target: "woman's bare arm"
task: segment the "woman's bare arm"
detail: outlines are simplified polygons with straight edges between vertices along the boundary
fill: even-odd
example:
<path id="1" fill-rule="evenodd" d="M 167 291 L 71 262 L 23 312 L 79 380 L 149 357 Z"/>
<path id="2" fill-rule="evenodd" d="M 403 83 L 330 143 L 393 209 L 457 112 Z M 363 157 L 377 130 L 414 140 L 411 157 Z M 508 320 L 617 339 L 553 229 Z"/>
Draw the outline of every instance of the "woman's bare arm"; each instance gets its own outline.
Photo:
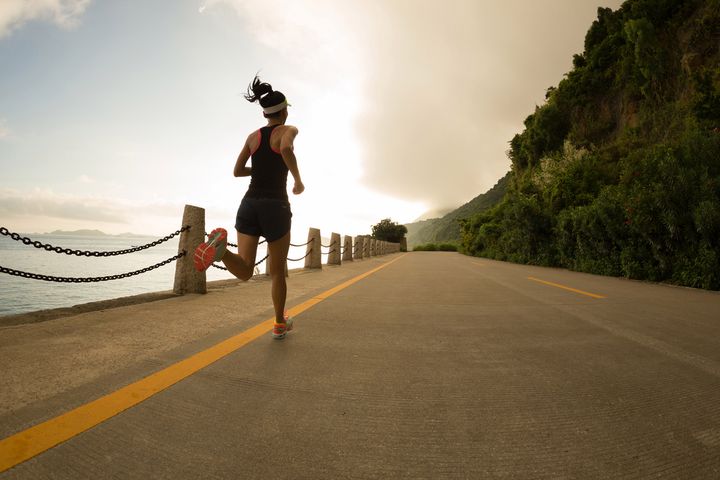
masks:
<path id="1" fill-rule="evenodd" d="M 243 177 L 251 175 L 251 168 L 246 165 L 251 156 L 251 149 L 249 144 L 251 140 L 256 134 L 251 134 L 247 139 L 236 161 L 233 172 L 235 177 Z"/>
<path id="2" fill-rule="evenodd" d="M 294 140 L 298 133 L 298 129 L 293 126 L 288 126 L 281 139 L 280 152 L 285 163 L 293 177 L 295 183 L 293 189 L 293 193 L 297 195 L 303 192 L 305 187 L 302 182 L 296 159 L 294 152 Z"/>

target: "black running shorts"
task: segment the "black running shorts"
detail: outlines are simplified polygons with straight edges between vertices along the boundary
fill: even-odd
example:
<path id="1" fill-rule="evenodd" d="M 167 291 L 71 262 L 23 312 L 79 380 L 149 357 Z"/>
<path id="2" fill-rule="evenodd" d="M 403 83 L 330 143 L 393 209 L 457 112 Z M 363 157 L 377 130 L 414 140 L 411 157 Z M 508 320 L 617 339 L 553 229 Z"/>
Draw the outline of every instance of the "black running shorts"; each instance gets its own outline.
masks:
<path id="1" fill-rule="evenodd" d="M 269 243 L 278 240 L 290 231 L 292 213 L 290 208 L 290 204 L 286 199 L 264 198 L 251 198 L 245 197 L 241 202 L 237 213 L 235 229 L 239 232 L 248 235 L 260 237 L 264 237 Z"/>

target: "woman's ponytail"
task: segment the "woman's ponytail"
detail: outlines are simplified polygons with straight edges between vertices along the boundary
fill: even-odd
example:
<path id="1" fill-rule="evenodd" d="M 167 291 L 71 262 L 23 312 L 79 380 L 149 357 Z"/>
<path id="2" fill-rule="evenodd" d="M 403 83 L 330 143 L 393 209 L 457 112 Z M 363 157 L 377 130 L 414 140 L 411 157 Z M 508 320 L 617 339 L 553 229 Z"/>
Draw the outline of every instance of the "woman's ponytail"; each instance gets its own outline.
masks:
<path id="1" fill-rule="evenodd" d="M 269 83 L 261 82 L 258 75 L 256 75 L 251 83 L 248 87 L 247 93 L 245 96 L 246 100 L 251 102 L 255 102 L 260 100 L 262 96 L 269 94 L 273 92 L 272 86 Z"/>
<path id="2" fill-rule="evenodd" d="M 260 105 L 263 109 L 263 113 L 266 118 L 270 118 L 275 115 L 279 115 L 279 112 L 288 106 L 286 98 L 282 92 L 274 90 L 270 84 L 261 81 L 258 75 L 255 75 L 254 79 L 248 87 L 247 93 L 245 97 L 248 101 L 253 102 L 259 101 Z"/>

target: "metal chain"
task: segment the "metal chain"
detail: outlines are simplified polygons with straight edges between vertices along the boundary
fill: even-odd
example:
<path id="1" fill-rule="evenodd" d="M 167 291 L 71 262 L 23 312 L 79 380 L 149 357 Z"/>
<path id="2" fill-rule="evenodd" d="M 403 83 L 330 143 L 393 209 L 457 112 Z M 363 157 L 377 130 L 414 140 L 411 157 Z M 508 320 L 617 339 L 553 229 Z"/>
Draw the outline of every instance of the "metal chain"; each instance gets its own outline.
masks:
<path id="1" fill-rule="evenodd" d="M 329 248 L 333 247 L 336 243 L 337 242 L 333 242 L 329 245 L 322 245 L 321 243 L 321 247 L 328 248 Z"/>
<path id="2" fill-rule="evenodd" d="M 219 265 L 215 263 L 213 263 L 212 266 L 219 269 L 223 270 L 228 271 L 228 269 Z M 254 266 L 256 267 L 266 260 L 268 257 L 268 255 L 265 256 L 265 257 L 256 263 L 255 264 Z"/>
<path id="3" fill-rule="evenodd" d="M 228 246 L 235 247 L 237 248 L 238 246 L 239 245 L 227 242 L 226 245 Z M 267 242 L 267 240 L 263 240 L 258 243 L 258 245 L 260 245 Z M 210 235 L 206 232 L 205 235 L 206 237 Z"/>
<path id="4" fill-rule="evenodd" d="M 90 257 L 106 257 L 127 254 L 136 252 L 156 246 L 176 236 L 182 232 L 191 228 L 188 224 L 175 232 L 160 239 L 145 245 L 117 251 L 82 251 L 59 247 L 55 247 L 49 244 L 44 244 L 38 241 L 34 241 L 27 237 L 23 237 L 16 233 L 10 232 L 4 227 L 0 227 L 0 234 L 9 237 L 14 240 L 19 241 L 26 245 L 31 245 L 39 249 L 43 249 L 50 252 L 61 253 L 72 255 Z"/>
<path id="5" fill-rule="evenodd" d="M 303 244 L 294 244 L 290 243 L 290 246 L 297 247 L 305 246 L 314 241 L 314 237 L 307 242 Z"/>
<path id="6" fill-rule="evenodd" d="M 99 277 L 59 277 L 20 271 L 0 266 L 0 273 L 4 273 L 25 278 L 63 283 L 87 283 L 107 281 L 120 279 L 142 274 L 170 263 L 186 255 L 186 251 L 184 250 L 174 256 L 152 266 L 144 268 L 140 270 L 122 274 Z"/>
<path id="7" fill-rule="evenodd" d="M 291 259 L 289 258 L 286 260 L 291 261 L 298 261 L 306 258 L 311 252 L 312 254 L 312 250 L 311 250 L 304 256 L 298 259 Z"/>
<path id="8" fill-rule="evenodd" d="M 327 252 L 328 253 L 323 252 L 320 254 L 324 255 L 328 255 L 333 253 L 337 251 L 338 250 L 334 249 Z"/>
<path id="9" fill-rule="evenodd" d="M 314 238 L 303 244 L 294 244 L 290 243 L 290 246 L 298 247 L 305 246 L 314 241 Z M 238 247 L 238 245 L 237 244 L 229 243 L 228 241 L 227 245 L 233 247 Z M 267 242 L 266 238 L 265 240 L 259 242 L 258 245 L 261 245 Z M 204 236 L 209 236 L 206 232 Z M 331 246 L 333 245 L 332 243 Z"/>

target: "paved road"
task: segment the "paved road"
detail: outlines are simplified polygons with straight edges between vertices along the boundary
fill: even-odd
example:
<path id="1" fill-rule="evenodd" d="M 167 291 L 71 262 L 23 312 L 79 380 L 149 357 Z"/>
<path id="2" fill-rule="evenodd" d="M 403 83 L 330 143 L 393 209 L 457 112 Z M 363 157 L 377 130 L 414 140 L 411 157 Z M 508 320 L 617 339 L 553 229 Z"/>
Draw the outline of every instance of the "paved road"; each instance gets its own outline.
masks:
<path id="1" fill-rule="evenodd" d="M 3 473 L 0 479 L 68 478 L 291 478 L 324 479 L 359 478 L 424 478 L 601 479 L 611 478 L 720 479 L 720 294 L 478 259 L 448 253 L 418 252 L 358 262 L 322 273 L 292 276 L 290 288 L 302 293 L 291 300 L 307 307 L 297 318 L 297 328 L 284 342 L 272 341 L 266 334 L 134 407 Z M 23 407 L 0 416 L 5 436 L 92 398 L 101 384 L 104 389 L 147 374 L 220 341 L 216 334 L 202 330 L 194 341 L 133 365 L 123 363 L 122 374 L 107 375 L 66 392 L 44 393 L 36 402 L 23 397 Z M 198 321 L 200 313 L 237 305 L 239 291 L 248 295 L 264 285 L 236 287 L 183 301 L 165 300 L 146 305 L 140 310 L 122 310 L 128 322 L 140 312 L 152 319 L 155 312 L 182 312 Z M 268 309 L 245 314 L 238 325 L 219 328 L 225 336 L 267 319 Z M 91 316 L 43 323 L 46 344 L 55 327 L 60 338 L 74 323 L 103 317 Z M 329 287 L 389 262 L 394 262 L 341 290 L 322 295 Z M 0 330 L 0 334 L 24 335 L 38 325 Z"/>

